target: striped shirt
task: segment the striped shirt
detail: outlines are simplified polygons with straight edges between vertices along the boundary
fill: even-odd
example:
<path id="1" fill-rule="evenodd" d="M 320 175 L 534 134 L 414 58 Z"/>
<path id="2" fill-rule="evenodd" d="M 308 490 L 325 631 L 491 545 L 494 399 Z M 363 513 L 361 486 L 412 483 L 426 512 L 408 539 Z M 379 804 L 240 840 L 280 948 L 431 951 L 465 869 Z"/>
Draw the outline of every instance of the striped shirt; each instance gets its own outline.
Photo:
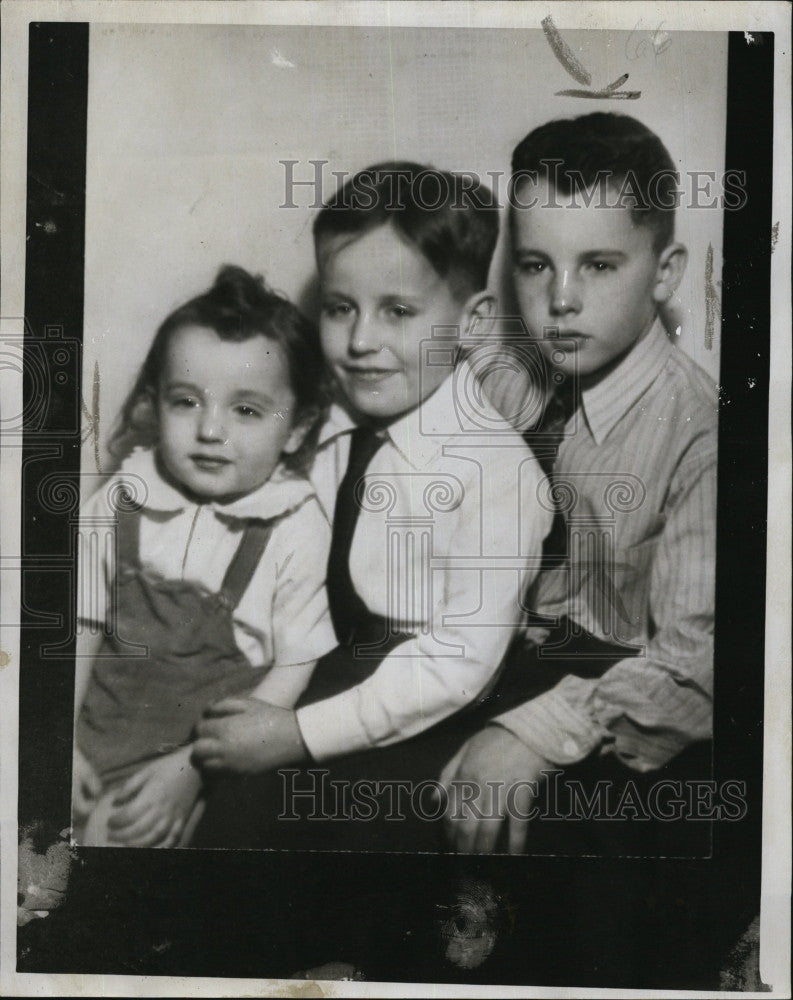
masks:
<path id="1" fill-rule="evenodd" d="M 567 766 L 595 752 L 616 754 L 625 764 L 639 771 L 657 769 L 692 742 L 712 735 L 713 634 L 715 583 L 717 404 L 715 384 L 689 357 L 670 343 L 658 322 L 621 364 L 598 384 L 582 392 L 581 405 L 568 422 L 554 468 L 554 478 L 568 524 L 568 563 L 541 573 L 530 594 L 530 605 L 543 615 L 566 616 L 599 638 L 641 646 L 639 656 L 622 659 L 594 680 L 567 675 L 556 687 L 496 719 L 549 762 Z"/>

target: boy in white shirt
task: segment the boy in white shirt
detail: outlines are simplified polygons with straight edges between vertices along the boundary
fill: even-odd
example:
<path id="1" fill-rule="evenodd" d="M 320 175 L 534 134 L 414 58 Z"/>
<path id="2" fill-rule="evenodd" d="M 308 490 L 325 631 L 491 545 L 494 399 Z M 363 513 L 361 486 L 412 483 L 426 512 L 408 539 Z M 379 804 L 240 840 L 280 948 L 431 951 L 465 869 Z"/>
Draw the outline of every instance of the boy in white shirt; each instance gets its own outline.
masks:
<path id="1" fill-rule="evenodd" d="M 334 527 L 328 570 L 329 603 L 340 648 L 321 661 L 295 712 L 241 699 L 219 703 L 199 726 L 195 754 L 206 770 L 254 774 L 345 757 L 330 772 L 349 781 L 395 779 L 428 780 L 438 772 L 419 735 L 485 696 L 495 682 L 497 671 L 522 612 L 521 597 L 536 572 L 552 516 L 536 500 L 541 473 L 528 446 L 480 393 L 469 364 L 462 358 L 464 341 L 490 327 L 496 302 L 485 286 L 498 231 L 498 208 L 487 189 L 467 186 L 464 178 L 407 162 L 372 167 L 351 179 L 317 217 L 314 233 L 322 296 L 321 346 L 340 393 L 322 430 L 311 479 Z M 292 815 L 282 792 L 313 784 L 311 774 L 295 782 L 294 770 L 280 783 L 279 806 Z M 340 830 L 339 819 L 357 818 L 346 806 L 329 824 L 312 824 Z M 381 749 L 410 739 L 410 751 L 388 754 Z M 276 846 L 272 829 L 262 836 L 261 846 Z M 383 808 L 369 799 L 369 820 Z M 295 825 L 288 825 L 287 843 L 295 843 Z M 227 835 L 198 839 L 204 845 Z"/>

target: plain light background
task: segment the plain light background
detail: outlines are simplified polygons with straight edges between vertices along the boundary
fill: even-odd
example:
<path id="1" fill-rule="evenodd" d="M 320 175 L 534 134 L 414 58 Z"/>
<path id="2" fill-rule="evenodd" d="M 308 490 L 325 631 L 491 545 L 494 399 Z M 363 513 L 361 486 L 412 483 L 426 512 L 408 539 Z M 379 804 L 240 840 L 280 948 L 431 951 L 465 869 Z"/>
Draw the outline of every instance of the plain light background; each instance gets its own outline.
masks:
<path id="1" fill-rule="evenodd" d="M 255 272 L 310 311 L 312 307 L 314 188 L 294 187 L 295 208 L 287 208 L 285 160 L 296 160 L 294 179 L 313 180 L 312 160 L 324 160 L 322 197 L 329 197 L 337 187 L 332 171 L 352 172 L 387 158 L 413 159 L 445 169 L 502 173 L 497 190 L 504 204 L 511 149 L 530 129 L 547 120 L 605 109 L 634 115 L 659 134 L 680 170 L 723 172 L 726 111 L 726 33 L 564 30 L 564 40 L 591 74 L 593 90 L 630 74 L 622 89 L 641 90 L 639 100 L 605 100 L 555 96 L 555 91 L 582 87 L 565 72 L 541 30 L 506 29 L 92 24 L 90 31 L 86 224 L 84 396 L 88 402 L 98 365 L 101 470 L 113 469 L 105 448 L 114 421 L 159 324 L 174 307 L 208 287 L 222 262 L 239 264 Z M 718 380 L 720 320 L 716 312 L 711 345 L 706 338 L 706 257 L 713 247 L 713 292 L 720 293 L 722 213 L 718 208 L 682 208 L 677 215 L 677 237 L 690 247 L 689 267 L 680 292 L 684 322 L 677 342 Z M 505 313 L 511 310 L 502 223 L 502 236 L 491 273 L 490 286 L 500 293 Z M 83 469 L 94 468 L 94 444 L 89 438 L 84 445 Z"/>

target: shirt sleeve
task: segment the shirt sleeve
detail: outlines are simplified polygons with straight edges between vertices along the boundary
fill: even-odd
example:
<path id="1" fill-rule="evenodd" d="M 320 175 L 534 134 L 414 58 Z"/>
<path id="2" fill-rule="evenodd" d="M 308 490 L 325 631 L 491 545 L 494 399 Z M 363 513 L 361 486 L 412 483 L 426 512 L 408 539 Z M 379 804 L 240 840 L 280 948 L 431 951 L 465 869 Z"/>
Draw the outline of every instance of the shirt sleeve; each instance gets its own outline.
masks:
<path id="1" fill-rule="evenodd" d="M 274 655 L 274 666 L 281 667 L 313 661 L 334 648 L 337 644 L 329 612 L 325 582 L 330 541 L 330 527 L 316 500 L 311 498 L 278 526 L 285 543 L 283 554 L 278 555 L 277 579 L 273 600 L 272 618 Z"/>
<path id="2" fill-rule="evenodd" d="M 446 551 L 432 554 L 441 566 L 433 572 L 433 602 L 429 625 L 391 651 L 367 680 L 345 692 L 297 710 L 298 722 L 307 748 L 316 762 L 413 737 L 481 696 L 496 673 L 521 615 L 520 596 L 535 574 L 543 540 L 550 527 L 551 516 L 536 501 L 537 463 L 529 456 L 520 490 L 515 475 L 495 461 L 485 467 L 480 481 L 467 483 L 462 503 L 450 514 L 443 535 Z M 509 568 L 494 569 L 499 554 L 511 558 Z M 522 530 L 515 531 L 520 501 Z"/>
<path id="3" fill-rule="evenodd" d="M 658 769 L 695 741 L 709 738 L 712 734 L 713 638 L 715 591 L 716 472 L 717 449 L 715 431 L 689 448 L 673 476 L 664 525 L 651 568 L 649 621 L 652 635 L 643 656 L 623 659 L 593 680 L 568 675 L 553 689 L 494 720 L 512 732 L 528 746 L 554 764 L 569 765 L 596 751 L 615 754 L 624 764 L 640 772 Z"/>

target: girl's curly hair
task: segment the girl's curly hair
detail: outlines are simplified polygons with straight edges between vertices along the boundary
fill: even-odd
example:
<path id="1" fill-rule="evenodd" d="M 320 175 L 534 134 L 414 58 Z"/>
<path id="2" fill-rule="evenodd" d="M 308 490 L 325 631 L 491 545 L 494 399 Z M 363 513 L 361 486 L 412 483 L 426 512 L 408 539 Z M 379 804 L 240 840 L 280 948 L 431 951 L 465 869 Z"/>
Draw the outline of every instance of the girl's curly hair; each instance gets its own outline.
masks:
<path id="1" fill-rule="evenodd" d="M 330 399 L 317 327 L 283 296 L 269 289 L 261 276 L 255 276 L 240 267 L 225 264 L 219 271 L 212 287 L 175 310 L 160 325 L 133 387 L 124 404 L 109 443 L 110 452 L 119 462 L 137 446 L 155 447 L 159 437 L 159 425 L 156 406 L 158 385 L 170 339 L 175 332 L 187 326 L 197 326 L 211 329 L 223 340 L 239 342 L 258 336 L 267 337 L 281 346 L 287 361 L 291 387 L 296 397 L 297 420 L 312 420 L 312 430 L 307 434 L 302 446 L 294 455 L 284 456 L 284 463 L 295 472 L 304 470 L 313 454 L 320 417 Z"/>

